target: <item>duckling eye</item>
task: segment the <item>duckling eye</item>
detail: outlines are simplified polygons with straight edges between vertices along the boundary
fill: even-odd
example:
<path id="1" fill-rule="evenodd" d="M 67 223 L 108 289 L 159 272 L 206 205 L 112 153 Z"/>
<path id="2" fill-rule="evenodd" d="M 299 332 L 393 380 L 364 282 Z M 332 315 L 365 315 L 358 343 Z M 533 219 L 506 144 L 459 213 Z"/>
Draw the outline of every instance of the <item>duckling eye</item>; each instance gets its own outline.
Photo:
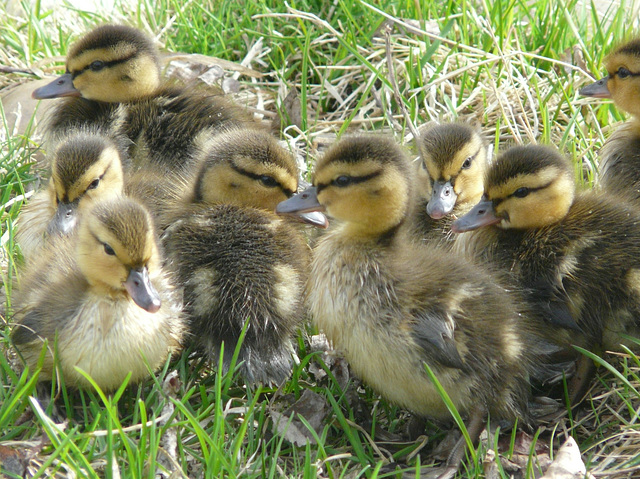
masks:
<path id="1" fill-rule="evenodd" d="M 263 185 L 267 187 L 274 187 L 278 186 L 278 183 L 275 178 L 272 177 L 268 175 L 264 175 L 259 178 Z"/>
<path id="2" fill-rule="evenodd" d="M 466 169 L 470 168 L 472 161 L 472 157 L 467 157 L 462 165 L 462 169 Z"/>
<path id="3" fill-rule="evenodd" d="M 518 198 L 523 198 L 527 196 L 530 192 L 529 188 L 525 187 L 520 187 L 522 188 L 518 188 L 512 195 Z"/>
<path id="4" fill-rule="evenodd" d="M 96 72 L 99 71 L 104 68 L 105 65 L 103 61 L 97 60 L 93 62 L 92 62 L 89 67 L 92 71 Z"/>
<path id="5" fill-rule="evenodd" d="M 100 182 L 100 178 L 97 178 L 92 181 L 87 188 L 87 190 L 91 190 L 97 188 Z"/>
<path id="6" fill-rule="evenodd" d="M 620 78 L 627 78 L 625 77 L 631 76 L 631 72 L 626 68 L 624 67 L 620 67 L 617 72 L 617 76 Z"/>
<path id="7" fill-rule="evenodd" d="M 107 255 L 115 256 L 116 253 L 115 252 L 111 246 L 105 243 L 104 244 L 104 250 Z"/>
<path id="8" fill-rule="evenodd" d="M 349 185 L 351 183 L 352 179 L 351 177 L 344 175 L 342 175 L 334 179 L 332 183 L 336 186 L 341 187 L 345 187 Z"/>

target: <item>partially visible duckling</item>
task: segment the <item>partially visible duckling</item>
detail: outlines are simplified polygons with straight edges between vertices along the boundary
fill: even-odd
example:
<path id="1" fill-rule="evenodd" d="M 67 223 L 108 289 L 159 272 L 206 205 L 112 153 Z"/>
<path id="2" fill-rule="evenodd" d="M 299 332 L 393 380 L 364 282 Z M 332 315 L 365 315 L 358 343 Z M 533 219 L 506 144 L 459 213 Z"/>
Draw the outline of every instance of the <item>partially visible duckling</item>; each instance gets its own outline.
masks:
<path id="1" fill-rule="evenodd" d="M 444 420 L 450 418 L 450 413 L 425 371 L 424 363 L 429 365 L 460 412 L 471 417 L 472 440 L 478 440 L 488 411 L 492 418 L 527 422 L 528 372 L 531 365 L 531 345 L 525 343 L 525 336 L 531 333 L 526 318 L 519 314 L 518 301 L 495 283 L 490 274 L 452 255 L 444 249 L 414 241 L 407 224 L 414 184 L 412 167 L 398 145 L 384 137 L 361 136 L 344 139 L 333 145 L 316 164 L 312 187 L 279 205 L 277 211 L 285 213 L 324 210 L 339 223 L 320 238 L 314 250 L 308 286 L 308 304 L 312 318 L 338 351 L 344 354 L 355 374 L 388 400 L 423 416 Z M 448 472 L 441 477 L 452 477 L 460 462 L 464 445 L 460 442 L 449 462 Z"/>
<path id="2" fill-rule="evenodd" d="M 179 283 L 184 289 L 184 302 L 193 344 L 216 362 L 224 342 L 224 364 L 227 369 L 244 327 L 247 333 L 239 353 L 242 374 L 248 382 L 281 383 L 290 374 L 295 347 L 295 333 L 304 320 L 303 291 L 307 273 L 309 250 L 302 236 L 284 219 L 271 212 L 279 202 L 296 192 L 298 172 L 294 158 L 267 133 L 255 130 L 235 130 L 213 138 L 209 147 L 202 152 L 201 168 L 192 184 L 192 189 L 169 217 L 167 229 L 163 238 L 169 261 Z"/>
<path id="3" fill-rule="evenodd" d="M 51 177 L 47 187 L 36 193 L 30 201 L 21 209 L 17 227 L 16 239 L 26 260 L 33 258 L 43 245 L 47 237 L 69 234 L 76 225 L 79 210 L 86 210 L 98 200 L 106 199 L 123 194 L 123 173 L 122 162 L 123 146 L 108 138 L 88 130 L 80 130 L 71 133 L 56 149 L 51 158 Z"/>
<path id="4" fill-rule="evenodd" d="M 16 239 L 27 261 L 35 255 L 51 236 L 68 234 L 75 228 L 81 212 L 88 210 L 94 203 L 125 193 L 139 200 L 149 208 L 156 221 L 160 218 L 170 202 L 183 190 L 183 180 L 179 177 L 169 177 L 159 174 L 153 169 L 138 169 L 132 172 L 125 150 L 126 139 L 120 137 L 110 138 L 92 129 L 83 128 L 70 132 L 58 145 L 51 158 L 51 177 L 47 187 L 36 193 L 20 212 Z"/>
<path id="5" fill-rule="evenodd" d="M 465 213 L 480 200 L 483 192 L 483 182 L 487 159 L 487 151 L 485 143 L 478 131 L 467 125 L 458 123 L 436 125 L 429 128 L 418 138 L 418 147 L 421 158 L 419 175 L 426 177 L 430 187 L 430 196 L 422 197 L 426 192 L 419 192 L 421 199 L 415 213 L 417 222 L 417 233 L 422 239 L 439 241 L 451 239 L 450 224 L 456 217 Z"/>
<path id="6" fill-rule="evenodd" d="M 620 344 L 633 345 L 621 337 L 622 333 L 637 336 L 640 332 L 640 265 L 640 216 L 625 204 L 591 191 L 575 194 L 573 165 L 553 147 L 531 146 L 509 148 L 489 169 L 486 176 L 484 198 L 469 213 L 452 224 L 454 232 L 482 229 L 466 237 L 467 252 L 498 265 L 513 274 L 522 287 L 530 291 L 529 298 L 543 317 L 541 328 L 548 331 L 548 337 L 567 347 L 573 344 L 597 351 L 601 349 L 620 350 Z M 578 399 L 584 384 L 581 378 L 573 388 L 574 399 Z M 581 371 L 589 365 L 581 358 Z"/>
<path id="7" fill-rule="evenodd" d="M 56 140 L 70 128 L 91 125 L 102 129 L 103 133 L 110 135 L 122 134 L 131 140 L 128 152 L 135 165 L 154 166 L 166 172 L 184 171 L 193 165 L 192 156 L 200 138 L 205 138 L 222 129 L 255 124 L 250 114 L 223 95 L 211 95 L 189 89 L 162 85 L 157 47 L 146 34 L 134 28 L 123 25 L 103 25 L 90 31 L 69 49 L 66 64 L 66 73 L 49 84 L 34 91 L 33 98 L 42 99 L 69 96 L 51 114 L 49 123 L 50 137 Z"/>
<path id="8" fill-rule="evenodd" d="M 39 380 L 50 379 L 55 367 L 59 367 L 68 386 L 89 387 L 89 383 L 75 368 L 79 368 L 89 374 L 101 389 L 108 391 L 118 388 L 130 372 L 132 382 L 137 382 L 159 367 L 179 345 L 183 329 L 179 308 L 175 305 L 170 285 L 162 273 L 152 220 L 145 208 L 131 199 L 116 198 L 102 201 L 85 214 L 75 234 L 53 240 L 39 257 L 27 265 L 16 301 L 16 324 L 12 333 L 13 342 L 31 371 L 35 371 L 45 340 L 48 344 Z"/>
<path id="9" fill-rule="evenodd" d="M 636 205 L 640 205 L 640 38 L 623 45 L 607 56 L 604 62 L 609 75 L 581 89 L 579 94 L 596 98 L 611 98 L 618 108 L 632 115 L 631 119 L 616 129 L 599 152 L 599 168 L 598 183 L 605 191 L 631 201 Z"/>

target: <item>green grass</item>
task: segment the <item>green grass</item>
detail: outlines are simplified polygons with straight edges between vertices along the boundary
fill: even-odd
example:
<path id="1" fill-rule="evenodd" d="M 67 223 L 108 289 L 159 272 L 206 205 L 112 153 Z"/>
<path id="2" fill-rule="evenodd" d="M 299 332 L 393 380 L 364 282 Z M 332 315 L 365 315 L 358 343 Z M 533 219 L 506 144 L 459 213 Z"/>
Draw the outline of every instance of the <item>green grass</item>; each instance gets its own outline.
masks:
<path id="1" fill-rule="evenodd" d="M 266 2 L 237 0 L 192 2 L 139 0 L 133 7 L 118 6 L 116 13 L 90 13 L 63 6 L 54 12 L 20 2 L 12 14 L 1 14 L 3 57 L 11 66 L 50 74 L 62 66 L 47 59 L 63 55 L 74 38 L 97 23 L 120 19 L 158 35 L 168 50 L 204 54 L 240 62 L 261 38 L 263 43 L 250 67 L 264 75 L 259 78 L 241 77 L 240 99 L 253 107 L 262 102 L 265 119 L 278 118 L 287 126 L 283 134 L 313 156 L 338 136 L 355 130 L 384 130 L 412 149 L 410 127 L 436 120 L 462 120 L 479 124 L 497 151 L 510 144 L 537 141 L 555 144 L 575 159 L 577 176 L 590 185 L 597 167 L 597 150 L 623 116 L 611 106 L 579 98 L 577 88 L 603 74 L 602 59 L 614 44 L 638 32 L 638 19 L 627 15 L 631 3 L 609 9 L 603 17 L 594 13 L 589 2 L 534 0 L 420 2 L 411 0 L 384 2 L 316 1 Z M 98 391 L 53 390 L 70 421 L 55 425 L 31 397 L 35 394 L 35 376 L 16 372 L 18 362 L 8 339 L 12 292 L 19 277 L 19 250 L 13 242 L 13 228 L 24 196 L 35 186 L 40 174 L 30 160 L 39 146 L 28 132 L 14 136 L 2 114 L 0 165 L 0 200 L 4 206 L 0 223 L 4 327 L 0 328 L 0 446 L 9 446 L 30 459 L 28 477 L 156 477 L 157 471 L 173 471 L 175 477 L 396 477 L 400 470 L 415 478 L 430 465 L 427 455 L 445 434 L 431 424 L 428 441 L 401 441 L 408 417 L 405 411 L 387 403 L 352 379 L 324 364 L 322 354 L 308 351 L 306 336 L 300 338 L 301 360 L 289 381 L 277 390 L 248 388 L 231 373 L 220 375 L 183 355 L 147 381 L 106 396 Z M 633 447 L 637 420 L 640 361 L 630 353 L 605 363 L 589 407 L 566 425 L 580 443 L 587 466 L 609 477 L 625 477 L 624 468 L 638 467 L 640 460 Z M 313 438 L 307 445 L 295 445 L 272 428 L 272 416 L 291 407 L 307 390 L 324 399 L 324 420 L 314 428 L 303 418 L 291 423 Z M 490 448 L 511 459 L 517 454 L 515 431 L 504 446 L 496 437 L 480 444 L 469 456 L 461 477 L 482 477 L 484 457 Z M 290 112 L 282 106 L 282 98 L 294 88 L 299 92 L 300 124 L 289 125 Z M 384 24 L 391 24 L 392 73 L 388 71 Z M 559 430 L 554 434 L 544 433 L 535 439 L 557 447 L 564 434 Z M 175 370 L 180 381 L 175 390 L 162 387 L 166 377 Z M 25 80 L 25 73 L 5 76 L 3 84 Z M 535 453 L 529 453 L 528 476 L 535 468 Z M 498 477 L 510 477 L 498 460 Z M 392 94 L 395 81 L 400 95 Z"/>

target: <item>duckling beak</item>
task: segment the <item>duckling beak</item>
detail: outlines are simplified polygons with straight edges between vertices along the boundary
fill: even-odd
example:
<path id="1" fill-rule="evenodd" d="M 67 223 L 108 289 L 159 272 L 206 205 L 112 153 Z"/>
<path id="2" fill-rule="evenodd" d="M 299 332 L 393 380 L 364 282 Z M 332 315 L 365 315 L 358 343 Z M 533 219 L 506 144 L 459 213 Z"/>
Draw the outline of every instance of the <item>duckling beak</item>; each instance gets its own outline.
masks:
<path id="1" fill-rule="evenodd" d="M 78 200 L 71 202 L 61 202 L 59 203 L 54 216 L 49 223 L 47 229 L 47 235 L 53 235 L 57 234 L 62 235 L 66 235 L 70 233 L 75 226 L 77 221 L 77 216 L 76 212 L 78 204 Z"/>
<path id="2" fill-rule="evenodd" d="M 450 181 L 435 181 L 433 187 L 432 195 L 427 205 L 426 210 L 431 218 L 438 220 L 449 214 L 453 209 L 457 200 L 457 196 Z"/>
<path id="3" fill-rule="evenodd" d="M 592 97 L 597 98 L 611 98 L 611 94 L 609 90 L 607 84 L 610 77 L 607 76 L 581 89 L 579 92 L 580 95 Z"/>
<path id="4" fill-rule="evenodd" d="M 291 215 L 303 222 L 319 227 L 324 228 L 328 227 L 328 221 L 325 215 L 320 212 L 324 210 L 324 206 L 319 203 L 317 197 L 317 188 L 312 186 L 299 193 L 294 195 L 288 199 L 279 203 L 276 208 L 276 213 L 282 215 Z"/>
<path id="5" fill-rule="evenodd" d="M 73 79 L 71 73 L 66 73 L 48 84 L 37 89 L 32 92 L 32 99 L 48 99 L 69 96 L 81 96 L 80 91 L 75 88 L 73 84 Z"/>
<path id="6" fill-rule="evenodd" d="M 153 313 L 157 312 L 161 306 L 161 300 L 156 290 L 150 281 L 147 268 L 146 267 L 134 268 L 131 269 L 127 279 L 123 284 L 135 303 L 146 311 Z"/>
<path id="7" fill-rule="evenodd" d="M 496 216 L 492 201 L 484 199 L 477 204 L 466 214 L 452 223 L 451 230 L 455 233 L 459 233 L 474 230 L 481 227 L 499 223 L 503 220 Z"/>

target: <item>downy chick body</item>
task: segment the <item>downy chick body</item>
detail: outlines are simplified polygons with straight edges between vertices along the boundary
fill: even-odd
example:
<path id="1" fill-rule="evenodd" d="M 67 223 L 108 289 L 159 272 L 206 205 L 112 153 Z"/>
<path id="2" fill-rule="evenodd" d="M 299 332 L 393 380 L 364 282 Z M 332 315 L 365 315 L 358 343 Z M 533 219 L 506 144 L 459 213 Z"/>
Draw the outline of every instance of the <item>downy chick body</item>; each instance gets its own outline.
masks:
<path id="1" fill-rule="evenodd" d="M 465 247 L 468 253 L 496 264 L 513 274 L 522 287 L 530 292 L 529 297 L 543 317 L 542 327 L 560 344 L 575 345 L 598 350 L 602 348 L 620 351 L 620 344 L 632 345 L 621 334 L 639 335 L 640 296 L 640 216 L 625 203 L 593 191 L 575 192 L 573 165 L 554 148 L 540 145 L 512 147 L 500 156 L 487 172 L 484 199 L 468 213 L 453 224 L 454 231 L 466 231 L 481 228 L 467 236 Z"/>
<path id="2" fill-rule="evenodd" d="M 310 252 L 301 234 L 285 219 L 274 214 L 273 210 L 278 202 L 292 195 L 297 187 L 298 172 L 294 158 L 264 131 L 238 129 L 212 139 L 210 146 L 203 150 L 200 169 L 192 183 L 191 190 L 169 216 L 169 225 L 164 236 L 164 245 L 178 282 L 184 289 L 184 300 L 193 344 L 216 362 L 224 342 L 224 365 L 227 369 L 244 328 L 246 333 L 240 349 L 241 373 L 248 382 L 281 383 L 290 374 L 296 333 L 304 320 L 303 297 Z"/>
<path id="3" fill-rule="evenodd" d="M 33 96 L 38 99 L 69 97 L 51 112 L 48 126 L 50 139 L 54 142 L 72 128 L 88 125 L 96 126 L 109 135 L 123 135 L 129 139 L 128 154 L 136 166 L 154 167 L 163 172 L 182 172 L 193 167 L 193 156 L 199 142 L 222 129 L 251 125 L 255 125 L 250 114 L 223 95 L 210 95 L 184 87 L 169 86 L 162 83 L 157 50 L 152 40 L 139 30 L 123 25 L 103 25 L 90 31 L 70 48 L 66 62 L 66 73 L 46 86 L 34 91 Z"/>
<path id="4" fill-rule="evenodd" d="M 531 365 L 530 349 L 523 339 L 529 324 L 519 311 L 516 298 L 495 283 L 490 274 L 438 247 L 416 241 L 407 227 L 414 178 L 412 168 L 399 147 L 388 138 L 364 136 L 344 139 L 332 146 L 316 164 L 313 187 L 280 204 L 276 210 L 283 213 L 324 210 L 338 223 L 319 239 L 314 249 L 308 285 L 308 305 L 312 319 L 337 350 L 343 353 L 356 375 L 387 399 L 420 415 L 441 420 L 450 419 L 450 413 L 425 371 L 424 364 L 428 364 L 448 393 L 457 409 L 476 422 L 490 412 L 493 418 L 527 421 L 528 370 Z"/>
<path id="5" fill-rule="evenodd" d="M 114 198 L 99 203 L 84 214 L 78 228 L 73 234 L 53 239 L 39 257 L 30 263 L 21 277 L 20 287 L 16 300 L 16 322 L 12 334 L 13 342 L 32 372 L 36 369 L 44 342 L 48 342 L 39 380 L 49 380 L 56 366 L 62 370 L 66 385 L 89 388 L 89 381 L 74 368 L 79 368 L 88 373 L 101 389 L 108 391 L 118 388 L 130 372 L 132 382 L 137 382 L 159 367 L 180 344 L 183 332 L 182 317 L 170 285 L 162 272 L 152 220 L 145 208 L 132 199 Z"/>

